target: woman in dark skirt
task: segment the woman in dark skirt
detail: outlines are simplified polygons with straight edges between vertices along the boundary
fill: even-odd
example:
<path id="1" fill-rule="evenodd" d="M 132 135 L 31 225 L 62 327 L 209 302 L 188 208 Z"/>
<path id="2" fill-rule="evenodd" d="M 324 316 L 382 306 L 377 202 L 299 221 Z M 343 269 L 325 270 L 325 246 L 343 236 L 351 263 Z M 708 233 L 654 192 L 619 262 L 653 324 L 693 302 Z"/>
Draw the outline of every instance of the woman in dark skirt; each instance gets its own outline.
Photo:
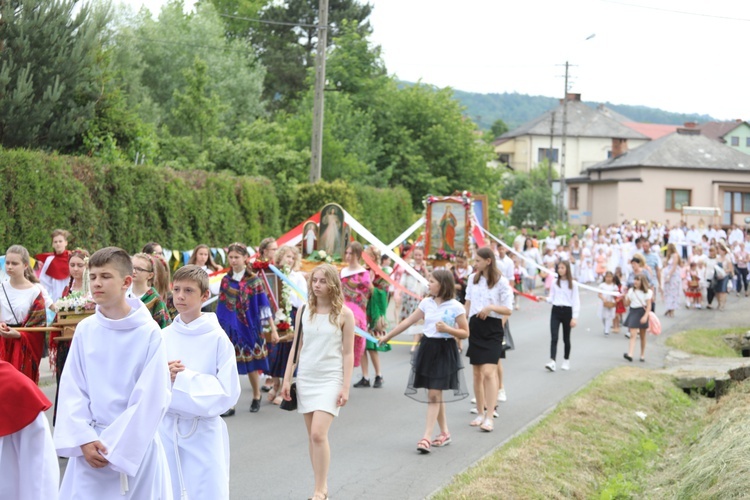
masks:
<path id="1" fill-rule="evenodd" d="M 475 273 L 469 276 L 467 289 L 465 306 L 469 317 L 469 344 L 467 355 L 473 368 L 474 388 L 478 416 L 469 424 L 489 433 L 494 429 L 493 416 L 499 383 L 498 374 L 498 361 L 506 356 L 503 347 L 504 328 L 502 316 L 510 316 L 513 310 L 513 294 L 508 280 L 500 274 L 492 249 L 484 247 L 477 250 L 477 256 L 475 260 Z"/>
<path id="2" fill-rule="evenodd" d="M 417 450 L 424 454 L 431 452 L 431 446 L 441 447 L 451 443 L 445 409 L 445 402 L 463 399 L 468 396 L 462 372 L 463 368 L 455 339 L 463 339 L 468 337 L 469 329 L 464 308 L 455 298 L 455 285 L 452 272 L 440 270 L 432 273 L 429 277 L 429 296 L 420 302 L 418 309 L 382 338 L 379 343 L 384 344 L 420 320 L 424 320 L 423 335 L 412 361 L 412 370 L 405 394 L 415 400 L 427 402 L 428 406 L 424 435 L 417 445 Z M 433 439 L 432 434 L 436 421 L 442 431 Z"/>
<path id="3" fill-rule="evenodd" d="M 633 287 L 629 289 L 624 299 L 625 305 L 630 307 L 629 312 L 624 322 L 624 326 L 630 330 L 629 352 L 624 354 L 624 358 L 632 363 L 636 339 L 636 335 L 640 335 L 641 347 L 641 352 L 640 361 L 645 361 L 646 335 L 648 327 L 648 314 L 650 310 L 652 298 L 652 291 L 649 286 L 647 277 L 642 272 L 634 277 Z"/>

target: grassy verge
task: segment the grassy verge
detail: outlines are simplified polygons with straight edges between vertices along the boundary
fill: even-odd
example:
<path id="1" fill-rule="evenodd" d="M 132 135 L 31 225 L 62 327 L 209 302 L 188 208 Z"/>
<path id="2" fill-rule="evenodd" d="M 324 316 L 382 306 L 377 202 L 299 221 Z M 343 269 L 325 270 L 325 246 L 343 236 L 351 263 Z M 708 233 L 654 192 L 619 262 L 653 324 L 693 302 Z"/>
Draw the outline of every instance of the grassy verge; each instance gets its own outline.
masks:
<path id="1" fill-rule="evenodd" d="M 664 457 L 661 470 L 655 471 L 647 486 L 653 497 L 701 499 L 732 498 L 747 498 L 750 491 L 750 437 L 750 414 L 747 410 L 750 405 L 750 380 L 737 385 L 714 406 L 712 406 L 703 419 L 697 432 L 678 449 Z"/>
<path id="2" fill-rule="evenodd" d="M 748 328 L 726 328 L 724 329 L 696 329 L 677 333 L 669 337 L 666 342 L 666 345 L 692 354 L 715 357 L 740 357 L 739 353 L 727 345 L 723 338 L 725 335 L 734 334 L 740 334 L 745 332 Z"/>
<path id="3" fill-rule="evenodd" d="M 670 377 L 639 369 L 623 367 L 605 373 L 580 392 L 568 398 L 540 423 L 465 472 L 455 477 L 450 485 L 434 496 L 438 499 L 515 498 L 610 498 L 637 496 L 643 494 L 646 477 L 658 462 L 662 453 L 696 432 L 693 427 L 703 413 L 705 401 L 691 399 L 674 386 Z M 636 412 L 645 412 L 645 418 L 639 417 Z"/>

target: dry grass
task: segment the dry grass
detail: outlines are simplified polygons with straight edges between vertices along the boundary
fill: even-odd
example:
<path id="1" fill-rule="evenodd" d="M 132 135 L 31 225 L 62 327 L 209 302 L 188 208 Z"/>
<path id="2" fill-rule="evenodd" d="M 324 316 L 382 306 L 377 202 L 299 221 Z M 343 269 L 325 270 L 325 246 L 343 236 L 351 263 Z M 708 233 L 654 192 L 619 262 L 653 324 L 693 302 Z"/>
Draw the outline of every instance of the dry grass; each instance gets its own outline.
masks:
<path id="1" fill-rule="evenodd" d="M 750 494 L 750 424 L 750 380 L 737 385 L 712 408 L 705 417 L 700 431 L 684 444 L 681 450 L 671 456 L 663 470 L 653 476 L 650 488 L 655 497 L 684 499 L 748 498 Z"/>
<path id="2" fill-rule="evenodd" d="M 741 334 L 747 331 L 747 328 L 725 328 L 723 329 L 698 329 L 680 332 L 669 337 L 665 343 L 669 346 L 693 354 L 714 357 L 740 357 L 739 353 L 727 345 L 723 338 L 725 335 L 734 334 Z"/>
<path id="3" fill-rule="evenodd" d="M 516 438 L 471 469 L 455 477 L 451 485 L 434 496 L 438 499 L 519 498 L 616 498 L 642 495 L 645 478 L 659 459 L 659 453 L 670 446 L 674 436 L 669 432 L 678 429 L 688 433 L 692 422 L 698 421 L 702 406 L 675 387 L 669 377 L 648 371 L 625 367 L 607 372 L 593 381 L 587 388 L 568 398 L 540 423 Z M 636 414 L 637 410 L 646 413 L 646 420 L 641 420 Z"/>

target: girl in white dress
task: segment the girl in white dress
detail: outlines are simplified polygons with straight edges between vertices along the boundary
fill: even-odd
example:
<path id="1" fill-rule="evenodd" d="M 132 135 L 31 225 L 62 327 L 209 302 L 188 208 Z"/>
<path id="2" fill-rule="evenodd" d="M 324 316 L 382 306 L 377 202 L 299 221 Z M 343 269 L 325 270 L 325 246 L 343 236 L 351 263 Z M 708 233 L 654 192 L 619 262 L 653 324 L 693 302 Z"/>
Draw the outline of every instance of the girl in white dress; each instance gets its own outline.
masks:
<path id="1" fill-rule="evenodd" d="M 303 413 L 309 439 L 309 449 L 315 480 L 314 500 L 323 500 L 328 498 L 327 478 L 330 462 L 330 449 L 328 439 L 328 432 L 334 417 L 338 416 L 339 409 L 348 402 L 353 368 L 354 315 L 344 304 L 341 282 L 336 268 L 328 264 L 321 264 L 314 269 L 308 282 L 308 303 L 297 313 L 295 338 L 289 360 L 294 360 L 296 348 L 301 349 L 297 365 L 297 380 L 298 413 Z M 284 400 L 291 401 L 290 391 L 292 375 L 296 364 L 288 362 L 281 393 Z"/>

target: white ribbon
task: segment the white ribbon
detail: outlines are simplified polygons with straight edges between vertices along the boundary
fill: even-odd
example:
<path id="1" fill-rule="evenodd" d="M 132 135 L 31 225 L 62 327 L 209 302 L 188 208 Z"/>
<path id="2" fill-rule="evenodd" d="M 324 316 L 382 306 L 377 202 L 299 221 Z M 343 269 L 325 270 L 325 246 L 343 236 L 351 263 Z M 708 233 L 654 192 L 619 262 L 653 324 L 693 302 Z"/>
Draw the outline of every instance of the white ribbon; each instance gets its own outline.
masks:
<path id="1" fill-rule="evenodd" d="M 378 249 L 382 253 L 388 255 L 392 260 L 403 268 L 407 272 L 419 282 L 425 286 L 429 285 L 428 280 L 420 274 L 376 237 L 345 210 L 342 209 L 344 213 L 344 221 L 358 234 Z"/>
<path id="2" fill-rule="evenodd" d="M 539 265 L 534 261 L 519 253 L 498 238 L 493 235 L 483 227 L 474 219 L 474 222 L 480 230 L 504 247 L 510 252 L 534 267 L 546 273 L 550 273 L 557 278 L 557 273 L 550 270 Z M 576 280 L 572 281 L 577 284 L 579 288 L 585 289 L 591 291 L 605 295 L 615 296 L 616 297 L 622 295 L 618 292 L 607 291 L 581 283 Z"/>
<path id="3" fill-rule="evenodd" d="M 399 245 L 409 237 L 413 233 L 420 227 L 425 224 L 426 220 L 424 216 L 423 216 L 400 235 L 392 242 L 388 246 L 389 249 L 393 249 Z"/>

